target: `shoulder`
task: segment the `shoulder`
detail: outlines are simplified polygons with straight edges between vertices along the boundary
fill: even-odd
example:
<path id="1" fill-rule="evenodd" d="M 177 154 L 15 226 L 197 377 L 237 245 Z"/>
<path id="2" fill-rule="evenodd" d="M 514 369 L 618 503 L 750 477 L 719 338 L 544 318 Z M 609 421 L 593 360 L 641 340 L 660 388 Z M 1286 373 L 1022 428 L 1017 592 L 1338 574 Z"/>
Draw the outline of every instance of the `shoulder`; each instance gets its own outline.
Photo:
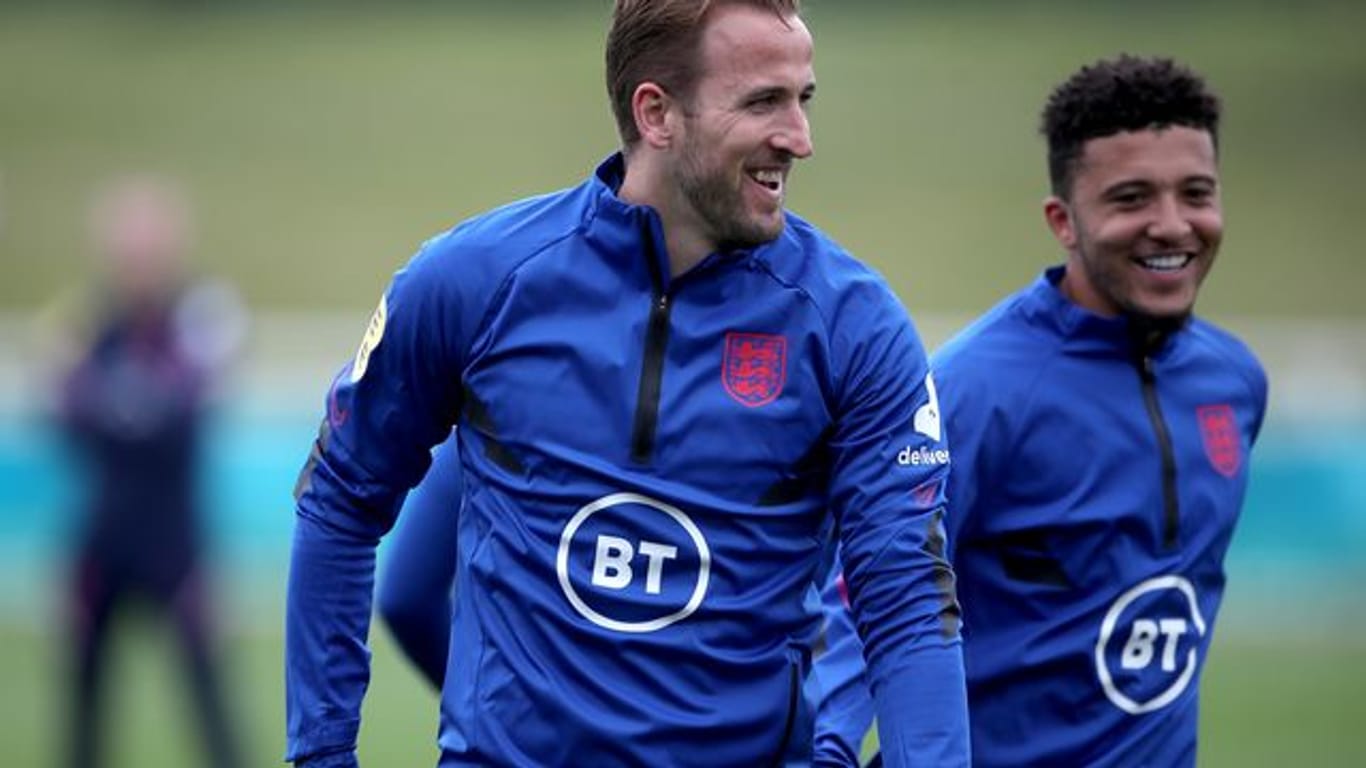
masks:
<path id="1" fill-rule="evenodd" d="M 457 273 L 463 282 L 481 277 L 499 279 L 556 243 L 581 231 L 593 200 L 583 187 L 576 187 L 509 203 L 468 219 L 425 241 L 414 260 L 414 266 L 446 273 Z"/>
<path id="2" fill-rule="evenodd" d="M 792 290 L 802 293 L 816 308 L 829 326 L 833 327 L 850 322 L 862 325 L 878 325 L 883 322 L 904 323 L 908 318 L 904 307 L 881 274 L 853 255 L 826 233 L 801 217 L 789 212 L 783 235 L 757 253 L 757 261 L 777 281 Z"/>
<path id="3" fill-rule="evenodd" d="M 1222 363 L 1222 367 L 1234 372 L 1244 380 L 1259 400 L 1265 400 L 1267 385 L 1267 375 L 1261 362 L 1253 351 L 1244 341 L 1228 331 L 1203 318 L 1193 317 L 1188 327 L 1189 339 L 1198 351 L 1215 357 Z"/>
<path id="4" fill-rule="evenodd" d="M 948 391 L 974 390 L 975 396 L 999 395 L 1016 390 L 1029 390 L 1061 346 L 1061 338 L 1050 332 L 1047 323 L 1036 322 L 1028 306 L 1027 289 L 1010 295 L 974 320 L 947 341 L 931 357 L 931 366 L 940 384 Z"/>

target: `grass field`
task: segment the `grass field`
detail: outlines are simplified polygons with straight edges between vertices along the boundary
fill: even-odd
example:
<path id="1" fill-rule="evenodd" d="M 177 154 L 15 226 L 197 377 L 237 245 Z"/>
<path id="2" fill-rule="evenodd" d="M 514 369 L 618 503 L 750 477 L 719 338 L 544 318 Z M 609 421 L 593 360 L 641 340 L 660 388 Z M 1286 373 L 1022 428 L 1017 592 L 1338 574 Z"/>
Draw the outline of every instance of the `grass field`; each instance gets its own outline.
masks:
<path id="1" fill-rule="evenodd" d="M 1366 642 L 1327 644 L 1317 642 L 1275 643 L 1224 638 L 1217 640 L 1206 673 L 1203 691 L 1200 765 L 1206 768 L 1282 767 L 1331 768 L 1359 766 L 1366 739 L 1361 730 L 1361 696 L 1366 690 Z M 165 768 L 203 764 L 196 728 L 174 672 L 175 650 L 167 634 L 150 625 L 135 625 L 116 648 L 117 672 L 110 700 L 111 768 Z M 62 704 L 60 643 L 38 632 L 0 628 L 0 679 L 5 681 L 0 703 L 0 738 L 5 766 L 36 767 L 54 765 L 63 736 L 57 728 Z M 373 766 L 422 766 L 435 764 L 434 731 L 436 698 L 398 657 L 383 635 L 375 642 L 375 674 L 364 715 L 360 752 L 363 764 Z M 278 763 L 283 751 L 283 703 L 280 636 L 270 634 L 238 634 L 227 644 L 225 669 L 252 767 Z"/>
<path id="2" fill-rule="evenodd" d="M 148 167 L 176 172 L 190 183 L 201 211 L 202 261 L 238 280 L 256 307 L 370 307 L 386 278 L 428 234 L 507 199 L 576 183 L 616 144 L 600 79 L 604 3 L 539 3 L 521 13 L 443 12 L 429 4 L 379 10 L 304 3 L 296 11 L 155 11 L 155 4 L 56 5 L 56 9 L 0 12 L 0 199 L 7 225 L 0 234 L 0 309 L 32 308 L 83 271 L 82 218 L 91 186 L 115 171 Z M 1228 102 L 1223 148 L 1229 236 L 1203 307 L 1211 313 L 1362 315 L 1363 266 L 1357 233 L 1363 211 L 1358 179 L 1366 175 L 1366 49 L 1358 43 L 1366 6 L 1350 3 L 1149 3 L 1140 11 L 1118 3 L 892 3 L 878 11 L 819 0 L 807 4 L 817 44 L 816 156 L 794 175 L 791 204 L 883 269 L 913 309 L 976 312 L 1056 258 L 1037 209 L 1046 189 L 1035 117 L 1048 88 L 1080 63 L 1123 50 L 1175 54 L 1207 72 Z"/>

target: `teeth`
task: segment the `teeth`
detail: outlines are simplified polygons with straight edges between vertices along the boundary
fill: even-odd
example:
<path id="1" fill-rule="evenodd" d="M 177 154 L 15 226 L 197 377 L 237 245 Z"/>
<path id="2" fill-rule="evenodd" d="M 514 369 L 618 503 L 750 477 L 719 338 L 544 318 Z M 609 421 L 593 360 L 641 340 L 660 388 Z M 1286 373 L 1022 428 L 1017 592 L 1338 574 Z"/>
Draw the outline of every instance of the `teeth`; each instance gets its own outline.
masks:
<path id="1" fill-rule="evenodd" d="M 751 174 L 755 180 L 771 189 L 776 190 L 780 188 L 782 181 L 782 172 L 778 170 L 767 169 L 755 171 Z"/>
<path id="2" fill-rule="evenodd" d="M 1176 271 L 1185 267 L 1192 259 L 1191 254 L 1181 253 L 1174 254 L 1163 254 L 1142 258 L 1138 261 L 1147 269 L 1155 271 Z"/>

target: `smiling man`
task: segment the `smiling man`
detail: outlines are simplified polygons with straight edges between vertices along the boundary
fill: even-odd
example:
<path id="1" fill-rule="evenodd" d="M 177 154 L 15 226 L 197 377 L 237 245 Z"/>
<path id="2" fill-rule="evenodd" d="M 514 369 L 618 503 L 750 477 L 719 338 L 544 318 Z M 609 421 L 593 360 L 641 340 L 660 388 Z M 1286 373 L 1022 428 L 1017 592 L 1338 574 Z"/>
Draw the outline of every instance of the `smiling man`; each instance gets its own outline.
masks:
<path id="1" fill-rule="evenodd" d="M 287 614 L 288 759 L 310 766 L 352 765 L 369 669 L 366 646 L 377 540 L 394 524 L 404 496 L 431 464 L 429 449 L 459 427 L 443 461 L 458 460 L 460 499 L 446 509 L 457 521 L 450 648 L 444 672 L 439 742 L 441 766 L 756 766 L 807 762 L 811 722 L 802 695 L 816 618 L 805 599 L 840 532 L 854 612 L 860 619 L 889 764 L 955 766 L 968 763 L 965 693 L 952 573 L 943 555 L 942 495 L 950 457 L 937 425 L 915 415 L 933 407 L 925 355 L 912 323 L 882 279 L 784 206 L 789 173 L 813 151 L 807 108 L 815 87 L 812 40 L 793 0 L 618 0 L 607 42 L 607 85 L 623 146 L 579 186 L 480 215 L 427 242 L 384 294 L 356 355 L 332 383 L 321 433 L 300 478 Z M 935 460 L 899 462 L 910 453 Z"/>
<path id="2" fill-rule="evenodd" d="M 1248 480 L 1247 456 L 1262 424 L 1267 394 L 1266 374 L 1242 342 L 1191 314 L 1201 284 L 1213 265 L 1223 234 L 1217 157 L 1219 103 L 1198 75 L 1167 59 L 1123 56 L 1084 67 L 1051 93 L 1043 114 L 1052 194 L 1044 203 L 1044 218 L 1067 260 L 994 308 L 947 344 L 932 361 L 954 454 L 949 489 L 949 551 L 959 577 L 975 766 L 1191 766 L 1195 764 L 1198 686 L 1225 583 L 1223 563 Z M 817 663 L 817 676 L 833 691 L 820 706 L 817 745 L 822 764 L 856 764 L 874 712 L 861 684 L 856 640 L 834 588 L 827 591 L 832 651 Z"/>

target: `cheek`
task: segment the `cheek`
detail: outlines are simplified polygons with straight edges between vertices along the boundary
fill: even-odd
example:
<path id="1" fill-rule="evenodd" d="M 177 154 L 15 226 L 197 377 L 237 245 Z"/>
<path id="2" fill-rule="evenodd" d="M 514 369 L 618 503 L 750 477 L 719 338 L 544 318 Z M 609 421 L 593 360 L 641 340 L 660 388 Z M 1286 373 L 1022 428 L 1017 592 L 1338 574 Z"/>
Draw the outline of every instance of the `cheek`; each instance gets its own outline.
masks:
<path id="1" fill-rule="evenodd" d="M 1222 240 L 1223 230 L 1223 222 L 1221 213 L 1217 211 L 1211 211 L 1192 218 L 1191 225 L 1206 244 L 1216 245 Z"/>
<path id="2" fill-rule="evenodd" d="M 1093 226 L 1082 232 L 1083 238 L 1090 241 L 1098 246 L 1116 248 L 1125 247 L 1142 236 L 1145 226 L 1141 220 L 1135 217 L 1117 216 L 1109 216 L 1093 222 Z"/>

